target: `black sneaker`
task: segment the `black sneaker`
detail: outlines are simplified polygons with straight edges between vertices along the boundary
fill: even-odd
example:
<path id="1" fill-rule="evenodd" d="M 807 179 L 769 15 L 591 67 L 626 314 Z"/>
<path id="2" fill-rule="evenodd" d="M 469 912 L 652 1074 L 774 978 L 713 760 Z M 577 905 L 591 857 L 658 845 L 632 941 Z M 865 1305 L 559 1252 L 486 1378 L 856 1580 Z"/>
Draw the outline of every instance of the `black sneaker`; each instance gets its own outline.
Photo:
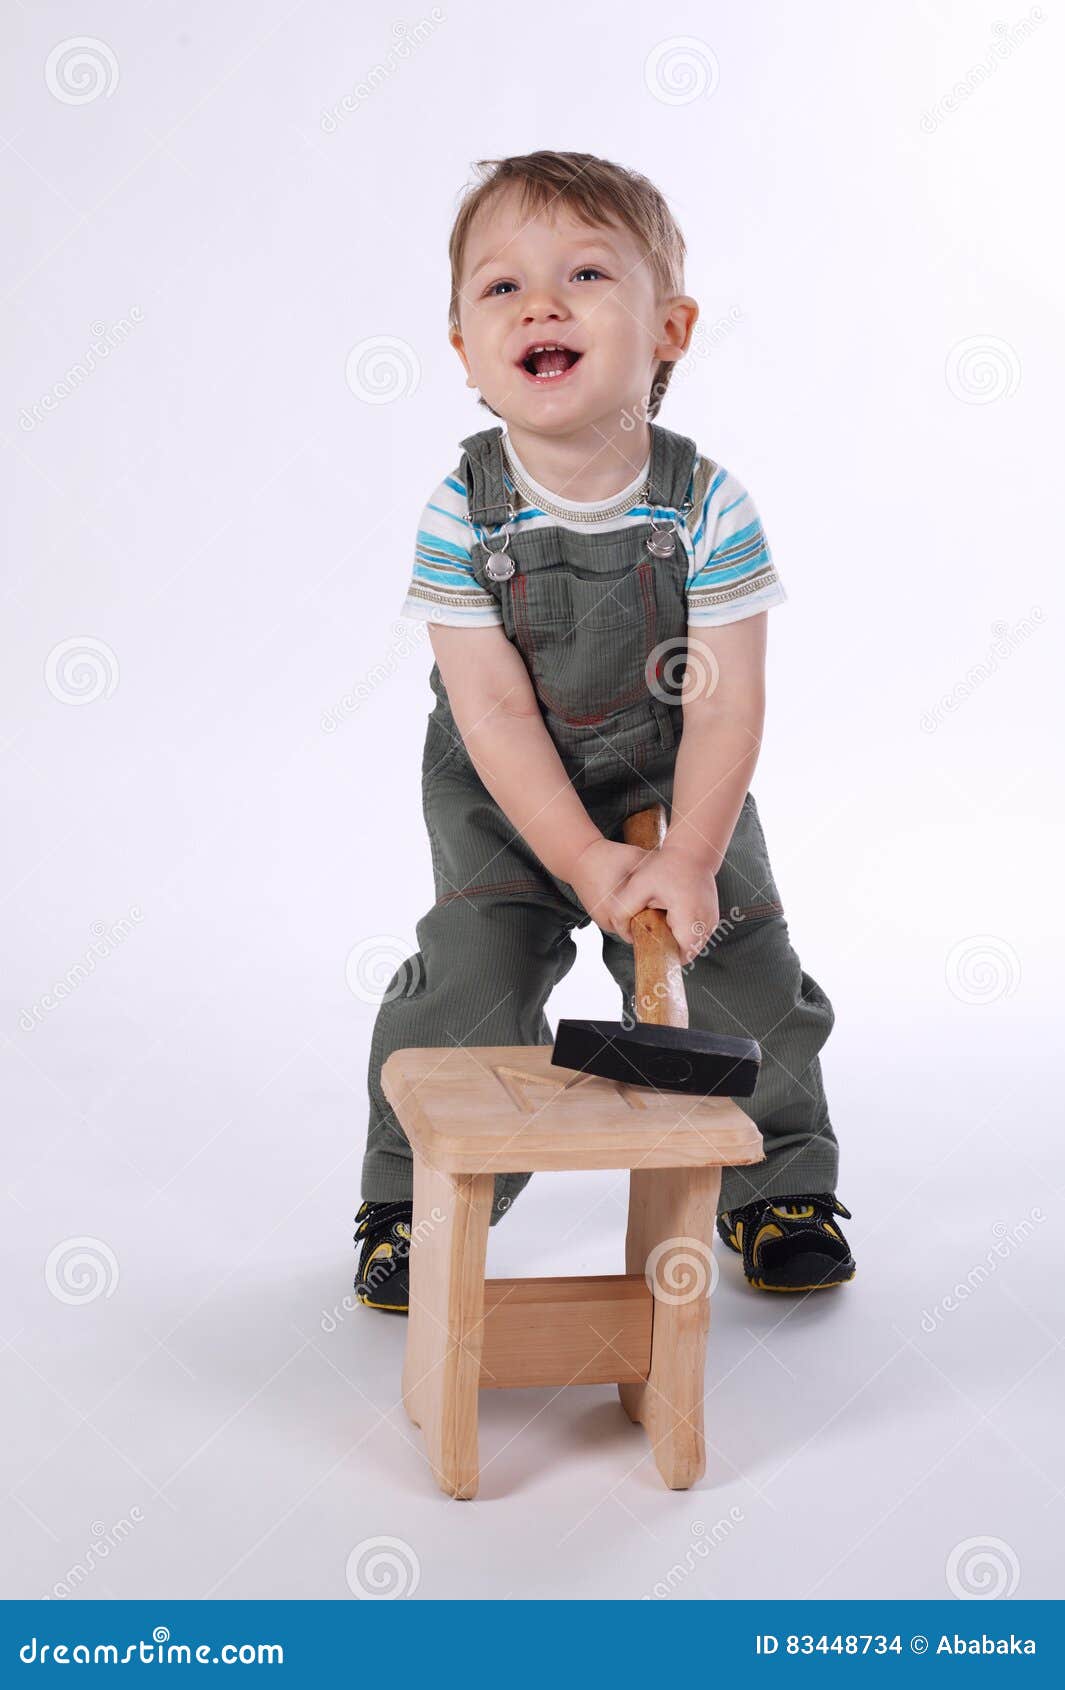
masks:
<path id="1" fill-rule="evenodd" d="M 363 1243 L 354 1285 L 358 1301 L 372 1308 L 407 1314 L 409 1307 L 409 1274 L 408 1259 L 412 1222 L 412 1201 L 377 1202 L 363 1201 L 356 1215 L 354 1241 Z"/>
<path id="2" fill-rule="evenodd" d="M 758 1199 L 718 1216 L 718 1232 L 728 1246 L 742 1254 L 745 1277 L 754 1288 L 773 1291 L 803 1292 L 843 1283 L 853 1278 L 857 1268 L 842 1230 L 827 1217 L 837 1215 L 853 1218 L 832 1192 Z"/>

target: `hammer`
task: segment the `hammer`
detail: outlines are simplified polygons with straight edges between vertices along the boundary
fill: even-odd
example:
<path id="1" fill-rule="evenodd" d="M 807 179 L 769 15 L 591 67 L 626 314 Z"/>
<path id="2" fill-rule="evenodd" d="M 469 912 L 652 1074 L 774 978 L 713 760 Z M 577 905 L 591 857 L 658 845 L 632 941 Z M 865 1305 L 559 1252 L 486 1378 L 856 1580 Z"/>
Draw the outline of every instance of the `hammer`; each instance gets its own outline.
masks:
<path id="1" fill-rule="evenodd" d="M 650 907 L 632 918 L 631 927 L 634 936 L 636 1024 L 629 1028 L 617 1021 L 560 1019 L 551 1059 L 551 1064 L 623 1083 L 696 1095 L 749 1096 L 754 1091 L 761 1060 L 761 1049 L 754 1039 L 711 1033 L 689 1027 L 680 953 L 663 911 Z M 623 827 L 624 842 L 648 851 L 663 844 L 667 828 L 665 807 L 660 802 L 627 818 Z"/>

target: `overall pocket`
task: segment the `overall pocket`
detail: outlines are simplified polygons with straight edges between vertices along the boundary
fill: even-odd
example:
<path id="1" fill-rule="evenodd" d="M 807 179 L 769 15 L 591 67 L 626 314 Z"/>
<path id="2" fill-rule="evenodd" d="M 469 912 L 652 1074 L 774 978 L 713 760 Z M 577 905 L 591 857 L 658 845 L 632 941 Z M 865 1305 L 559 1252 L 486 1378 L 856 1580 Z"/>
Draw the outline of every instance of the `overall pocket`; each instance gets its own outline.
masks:
<path id="1" fill-rule="evenodd" d="M 655 586 L 655 561 L 632 545 L 632 537 L 613 534 L 565 535 L 565 556 L 560 529 L 524 537 L 515 550 L 516 573 L 505 584 L 500 600 L 506 632 L 522 653 L 544 709 L 573 726 L 597 725 L 619 710 L 635 704 L 647 695 L 646 663 L 658 637 L 659 620 Z M 624 556 L 635 553 L 631 563 Z"/>

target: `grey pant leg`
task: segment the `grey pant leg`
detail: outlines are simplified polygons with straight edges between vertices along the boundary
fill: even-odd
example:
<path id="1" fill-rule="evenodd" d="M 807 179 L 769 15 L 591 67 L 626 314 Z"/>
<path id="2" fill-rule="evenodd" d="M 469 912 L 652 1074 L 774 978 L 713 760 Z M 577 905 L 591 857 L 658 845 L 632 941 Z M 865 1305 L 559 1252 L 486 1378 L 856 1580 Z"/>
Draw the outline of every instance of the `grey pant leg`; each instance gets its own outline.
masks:
<path id="1" fill-rule="evenodd" d="M 551 991 L 570 969 L 577 954 L 570 932 L 574 917 L 542 900 L 503 897 L 482 892 L 437 904 L 417 923 L 418 952 L 403 963 L 387 986 L 372 1035 L 368 1080 L 370 1122 L 362 1175 L 362 1196 L 370 1201 L 409 1200 L 412 1194 L 412 1152 L 380 1085 L 380 1068 L 392 1050 L 413 1047 L 553 1044 L 553 1038 L 543 1010 Z M 497 1174 L 491 1223 L 499 1220 L 531 1177 L 528 1173 Z"/>
<path id="2" fill-rule="evenodd" d="M 719 1208 L 724 1211 L 759 1197 L 834 1191 L 838 1175 L 838 1145 L 829 1116 L 819 1057 L 835 1019 L 830 1001 L 816 980 L 804 971 L 790 939 L 754 799 L 748 793 L 716 881 L 720 907 L 720 923 L 701 953 L 683 970 L 691 1028 L 757 1039 L 763 1058 L 754 1094 L 734 1100 L 755 1122 L 764 1138 L 765 1160 L 748 1168 L 724 1168 Z M 633 1014 L 634 958 L 632 947 L 610 935 L 604 935 L 603 957 L 622 990 L 628 1010 Z"/>
<path id="3" fill-rule="evenodd" d="M 763 1059 L 753 1095 L 735 1100 L 752 1117 L 763 1136 L 766 1160 L 758 1165 L 723 1170 L 721 1209 L 736 1207 L 757 1197 L 835 1191 L 838 1175 L 838 1145 L 830 1120 L 818 1055 L 834 1024 L 834 1009 L 817 981 L 804 970 L 790 940 L 785 919 L 779 915 L 743 923 L 694 963 L 689 986 L 691 1025 L 717 1031 L 743 1033 L 758 1040 Z"/>
<path id="4" fill-rule="evenodd" d="M 818 1054 L 833 1025 L 834 1011 L 818 983 L 802 969 L 781 915 L 742 922 L 727 938 L 704 951 L 684 972 L 691 1028 L 757 1039 L 763 1053 L 754 1094 L 734 1100 L 755 1122 L 764 1138 L 765 1161 L 751 1166 L 723 1168 L 719 1212 L 761 1197 L 835 1190 L 838 1171 L 838 1146 L 829 1118 Z M 604 960 L 623 992 L 628 1013 L 633 1011 L 633 948 L 611 935 L 603 934 Z"/>

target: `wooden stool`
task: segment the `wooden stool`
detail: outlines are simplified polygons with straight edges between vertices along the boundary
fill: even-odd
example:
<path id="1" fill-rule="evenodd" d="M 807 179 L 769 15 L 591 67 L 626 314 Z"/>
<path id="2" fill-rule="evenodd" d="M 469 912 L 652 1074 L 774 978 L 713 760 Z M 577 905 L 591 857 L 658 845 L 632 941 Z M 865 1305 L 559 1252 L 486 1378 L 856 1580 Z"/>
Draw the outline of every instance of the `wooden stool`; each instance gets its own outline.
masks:
<path id="1" fill-rule="evenodd" d="M 455 1498 L 472 1498 L 478 1487 L 478 1389 L 616 1382 L 626 1414 L 647 1428 L 659 1471 L 669 1488 L 686 1489 L 704 1473 L 703 1384 L 713 1246 L 722 1165 L 748 1165 L 763 1160 L 762 1137 L 751 1119 L 728 1097 L 694 1097 L 613 1082 L 551 1065 L 551 1046 L 408 1048 L 393 1052 L 382 1067 L 382 1087 L 414 1151 L 414 1187 L 409 1320 L 403 1378 L 406 1411 L 424 1435 L 434 1476 L 441 1489 Z M 587 1277 L 484 1279 L 495 1173 L 630 1168 L 625 1274 Z"/>

